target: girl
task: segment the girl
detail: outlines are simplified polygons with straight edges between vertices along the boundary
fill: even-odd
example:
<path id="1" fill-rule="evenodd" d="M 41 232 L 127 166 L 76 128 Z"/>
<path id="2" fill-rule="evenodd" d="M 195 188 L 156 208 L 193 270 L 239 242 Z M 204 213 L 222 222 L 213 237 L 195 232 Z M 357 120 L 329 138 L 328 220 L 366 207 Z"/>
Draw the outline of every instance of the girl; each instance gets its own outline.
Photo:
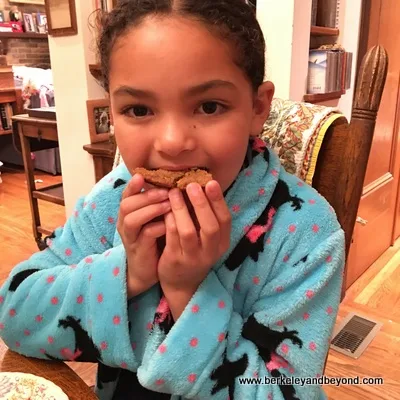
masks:
<path id="1" fill-rule="evenodd" d="M 96 391 L 100 399 L 252 399 L 325 399 L 321 386 L 305 386 L 285 378 L 312 378 L 322 373 L 339 302 L 344 262 L 344 235 L 330 206 L 314 190 L 283 170 L 276 155 L 257 138 L 268 115 L 274 89 L 270 82 L 263 83 L 265 43 L 252 9 L 242 0 L 124 0 L 105 19 L 99 45 L 104 85 L 110 96 L 117 142 L 124 162 L 101 181 L 86 198 L 79 200 L 74 213 L 63 228 L 59 228 L 47 241 L 48 248 L 15 267 L 1 290 L 0 323 L 2 338 L 12 350 L 36 358 L 97 362 L 99 366 Z M 215 178 L 202 190 L 198 184 L 190 184 L 186 191 L 201 227 L 197 232 L 181 192 L 147 187 L 141 175 L 131 175 L 135 167 L 178 169 L 206 166 Z M 158 238 L 165 238 L 165 247 L 158 253 Z M 246 382 L 242 378 L 257 378 L 261 381 Z"/>

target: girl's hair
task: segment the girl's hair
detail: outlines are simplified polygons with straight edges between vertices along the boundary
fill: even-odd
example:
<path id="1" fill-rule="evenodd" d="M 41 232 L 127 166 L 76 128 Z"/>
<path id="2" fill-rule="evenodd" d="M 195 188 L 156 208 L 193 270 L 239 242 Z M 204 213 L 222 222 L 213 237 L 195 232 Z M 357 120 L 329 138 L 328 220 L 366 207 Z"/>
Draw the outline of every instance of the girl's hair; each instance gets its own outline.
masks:
<path id="1" fill-rule="evenodd" d="M 111 12 L 100 16 L 99 24 L 101 29 L 97 44 L 102 74 L 101 82 L 105 90 L 109 92 L 109 77 L 111 52 L 117 39 L 128 32 L 131 28 L 139 26 L 146 17 L 153 16 L 179 16 L 196 20 L 201 22 L 214 34 L 231 43 L 235 52 L 235 62 L 245 73 L 251 83 L 253 90 L 257 91 L 259 86 L 263 83 L 265 68 L 265 43 L 263 34 L 255 15 L 254 9 L 244 0 L 120 0 L 117 5 Z"/>

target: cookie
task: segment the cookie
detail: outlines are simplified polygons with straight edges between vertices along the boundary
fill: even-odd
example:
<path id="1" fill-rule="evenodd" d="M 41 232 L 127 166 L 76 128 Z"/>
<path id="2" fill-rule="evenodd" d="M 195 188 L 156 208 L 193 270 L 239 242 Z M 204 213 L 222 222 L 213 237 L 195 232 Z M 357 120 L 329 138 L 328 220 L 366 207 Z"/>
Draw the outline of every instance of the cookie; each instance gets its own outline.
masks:
<path id="1" fill-rule="evenodd" d="M 178 187 L 181 190 L 185 190 L 188 184 L 196 182 L 203 187 L 210 181 L 213 179 L 212 175 L 204 169 L 198 168 L 182 171 L 172 171 L 160 169 L 154 170 L 145 169 L 140 167 L 133 170 L 133 174 L 137 173 L 143 176 L 144 180 L 148 183 L 156 186 L 170 189 Z"/>

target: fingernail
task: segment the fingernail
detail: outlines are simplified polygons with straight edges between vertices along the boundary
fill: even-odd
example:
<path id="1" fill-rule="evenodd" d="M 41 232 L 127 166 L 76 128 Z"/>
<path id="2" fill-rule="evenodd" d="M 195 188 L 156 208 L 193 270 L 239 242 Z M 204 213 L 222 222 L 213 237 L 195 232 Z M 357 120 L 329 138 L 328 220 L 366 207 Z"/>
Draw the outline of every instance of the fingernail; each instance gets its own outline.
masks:
<path id="1" fill-rule="evenodd" d="M 184 203 L 184 199 L 183 201 L 182 195 L 179 189 L 172 189 L 169 193 L 169 198 L 172 203 L 175 207 L 181 207 Z"/>
<path id="2" fill-rule="evenodd" d="M 200 194 L 201 188 L 199 184 L 195 183 L 192 183 L 188 185 L 187 188 L 188 193 L 194 196 L 196 196 Z"/>

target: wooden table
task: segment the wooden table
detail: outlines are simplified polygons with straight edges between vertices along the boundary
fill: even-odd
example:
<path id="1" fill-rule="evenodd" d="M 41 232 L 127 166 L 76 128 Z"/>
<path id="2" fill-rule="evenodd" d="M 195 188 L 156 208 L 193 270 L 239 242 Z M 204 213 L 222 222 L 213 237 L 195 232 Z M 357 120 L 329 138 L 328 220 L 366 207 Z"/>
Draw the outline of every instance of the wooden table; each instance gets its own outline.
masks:
<path id="1" fill-rule="evenodd" d="M 4 342 L 0 340 L 0 372 L 19 372 L 28 373 L 39 376 L 51 381 L 62 389 L 71 400 L 94 400 L 98 399 L 94 393 L 77 374 L 64 363 L 62 362 L 48 361 L 25 357 L 14 352 L 8 349 Z"/>
<path id="2" fill-rule="evenodd" d="M 40 250 L 46 247 L 41 234 L 50 235 L 50 231 L 41 226 L 38 203 L 38 199 L 58 204 L 64 206 L 65 204 L 62 184 L 58 184 L 36 189 L 34 174 L 34 169 L 31 156 L 31 151 L 35 151 L 58 147 L 57 121 L 53 120 L 41 118 L 33 118 L 25 114 L 12 117 L 12 120 L 18 124 L 18 130 L 21 143 L 21 147 L 28 190 L 28 194 L 32 217 L 32 226 L 34 238 Z"/>

